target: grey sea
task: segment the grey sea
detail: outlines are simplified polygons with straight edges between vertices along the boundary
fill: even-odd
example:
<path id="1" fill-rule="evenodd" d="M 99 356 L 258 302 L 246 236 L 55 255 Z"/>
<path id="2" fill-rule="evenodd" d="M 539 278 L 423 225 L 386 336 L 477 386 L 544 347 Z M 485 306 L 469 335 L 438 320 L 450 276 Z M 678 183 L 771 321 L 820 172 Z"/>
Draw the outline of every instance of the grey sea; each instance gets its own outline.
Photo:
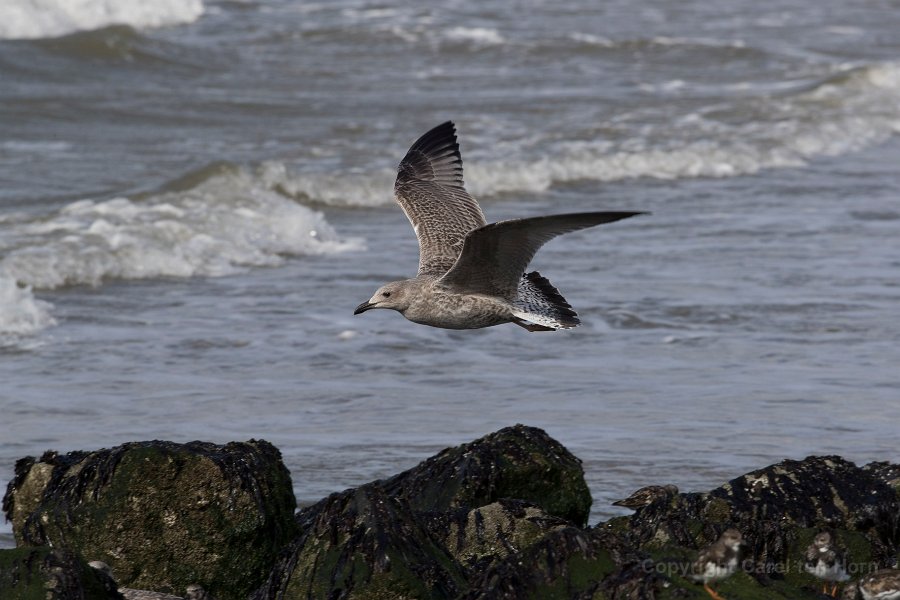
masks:
<path id="1" fill-rule="evenodd" d="M 898 1 L 788 0 L 754 3 L 726 0 L 567 2 L 455 0 L 445 2 L 234 0 L 159 2 L 97 0 L 108 11 L 89 11 L 82 1 L 5 0 L 0 18 L 0 487 L 12 478 L 15 459 L 49 450 L 95 449 L 133 440 L 269 440 L 282 450 L 301 503 L 406 469 L 441 449 L 519 422 L 543 428 L 582 459 L 594 499 L 593 522 L 621 513 L 609 503 L 650 482 L 699 491 L 782 458 L 838 453 L 853 461 L 900 460 L 900 10 Z M 588 210 L 651 210 L 644 216 L 561 237 L 543 248 L 532 265 L 555 284 L 579 313 L 584 325 L 570 332 L 530 333 L 511 325 L 475 331 L 447 331 L 414 325 L 391 311 L 353 312 L 382 282 L 414 275 L 418 250 L 410 225 L 391 197 L 395 168 L 412 140 L 448 118 L 457 123 L 467 185 L 490 220 Z M 5 523 L 0 545 L 13 544 Z"/>

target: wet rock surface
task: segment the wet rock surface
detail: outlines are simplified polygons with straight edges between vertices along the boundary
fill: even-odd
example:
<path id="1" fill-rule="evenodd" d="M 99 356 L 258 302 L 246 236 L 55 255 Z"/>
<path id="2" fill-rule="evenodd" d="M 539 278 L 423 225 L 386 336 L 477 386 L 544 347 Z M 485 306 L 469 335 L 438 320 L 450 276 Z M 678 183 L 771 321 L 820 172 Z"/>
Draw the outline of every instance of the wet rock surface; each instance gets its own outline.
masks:
<path id="1" fill-rule="evenodd" d="M 410 470 L 378 483 L 390 495 L 406 499 L 414 510 L 437 511 L 453 508 L 484 506 L 502 498 L 512 498 L 530 501 L 542 507 L 548 514 L 560 517 L 581 526 L 586 525 L 592 501 L 580 460 L 542 430 L 521 425 L 503 429 L 467 444 L 447 449 Z"/>
<path id="2" fill-rule="evenodd" d="M 591 501 L 579 460 L 541 430 L 517 425 L 440 453 L 404 473 L 332 495 L 286 519 L 293 507 L 290 482 L 276 450 L 263 441 L 220 447 L 196 443 L 190 450 L 199 456 L 181 457 L 182 446 L 160 442 L 124 446 L 114 450 L 21 460 L 3 504 L 23 552 L 49 552 L 48 543 L 71 551 L 67 556 L 110 562 L 127 586 L 176 593 L 189 583 L 200 584 L 218 598 L 289 599 L 298 598 L 407 598 L 471 600 L 545 598 L 598 599 L 709 598 L 688 571 L 698 552 L 731 526 L 739 530 L 745 541 L 740 566 L 733 575 L 713 585 L 725 599 L 822 598 L 822 582 L 803 568 L 806 549 L 817 533 L 827 527 L 848 557 L 849 581 L 838 594 L 857 598 L 857 582 L 868 572 L 896 565 L 900 544 L 900 466 L 876 462 L 862 468 L 837 456 L 789 460 L 749 473 L 703 493 L 679 493 L 672 486 L 635 505 L 634 514 L 584 528 Z M 188 559 L 206 565 L 205 555 L 194 546 L 186 559 L 167 546 L 166 527 L 182 533 L 178 540 L 217 549 L 222 556 L 238 556 L 255 567 L 226 573 L 193 567 L 187 577 L 172 577 Z M 142 539 L 143 551 L 123 540 L 115 548 L 97 544 L 110 538 Z M 100 518 L 99 505 L 127 511 L 124 519 Z M 160 575 L 156 587 L 136 584 L 153 568 Z M 12 584 L 0 563 L 0 597 Z M 157 497 L 187 498 L 186 505 L 159 504 Z M 206 473 L 218 471 L 231 483 L 220 487 Z M 197 517 L 197 511 L 217 515 L 214 521 Z"/>
<path id="3" fill-rule="evenodd" d="M 39 459 L 21 459 L 3 502 L 19 546 L 47 546 L 70 549 L 88 560 L 99 560 L 111 565 L 122 586 L 171 593 L 197 582 L 221 599 L 244 598 L 265 579 L 279 551 L 296 534 L 293 515 L 295 504 L 290 478 L 277 449 L 263 441 L 219 445 L 197 442 L 182 444 L 158 441 L 133 443 L 95 452 L 47 453 Z"/>
<path id="4" fill-rule="evenodd" d="M 123 596 L 117 591 L 115 583 L 109 578 L 89 567 L 86 562 L 75 553 L 64 550 L 55 550 L 48 547 L 24 547 L 10 550 L 0 550 L 0 598 L 7 600 L 29 599 L 52 600 L 122 600 Z"/>
<path id="5" fill-rule="evenodd" d="M 398 475 L 334 495 L 302 511 L 297 517 L 302 534 L 287 550 L 266 585 L 257 592 L 257 599 L 321 597 L 357 598 L 455 598 L 467 590 L 472 573 L 512 553 L 518 553 L 551 530 L 571 525 L 558 513 L 585 522 L 591 502 L 580 461 L 540 429 L 517 425 L 443 452 Z"/>

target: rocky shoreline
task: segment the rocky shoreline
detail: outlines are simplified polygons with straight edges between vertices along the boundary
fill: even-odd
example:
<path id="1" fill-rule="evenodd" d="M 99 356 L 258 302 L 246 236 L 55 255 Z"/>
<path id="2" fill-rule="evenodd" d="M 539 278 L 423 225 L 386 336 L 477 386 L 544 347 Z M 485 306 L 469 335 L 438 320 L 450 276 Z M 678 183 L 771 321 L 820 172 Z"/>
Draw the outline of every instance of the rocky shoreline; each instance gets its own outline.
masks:
<path id="1" fill-rule="evenodd" d="M 679 493 L 670 487 L 648 491 L 631 502 L 636 513 L 586 527 L 591 501 L 580 460 L 540 429 L 517 425 L 441 452 L 402 474 L 334 494 L 297 512 L 290 476 L 277 449 L 262 440 L 217 445 L 205 443 L 138 442 L 93 452 L 53 453 L 20 459 L 3 501 L 4 514 L 12 523 L 18 548 L 0 551 L 0 595 L 3 599 L 212 598 L 219 600 L 326 598 L 393 599 L 577 599 L 710 598 L 689 573 L 696 555 L 729 528 L 738 529 L 744 540 L 739 569 L 715 586 L 723 598 L 824 598 L 822 582 L 804 568 L 805 551 L 819 531 L 829 529 L 846 555 L 849 580 L 843 586 L 843 598 L 860 598 L 857 582 L 870 571 L 897 566 L 900 543 L 900 464 L 874 463 L 861 467 L 836 456 L 789 460 L 743 475 L 705 493 Z M 115 579 L 90 565 L 89 561 L 105 562 Z"/>

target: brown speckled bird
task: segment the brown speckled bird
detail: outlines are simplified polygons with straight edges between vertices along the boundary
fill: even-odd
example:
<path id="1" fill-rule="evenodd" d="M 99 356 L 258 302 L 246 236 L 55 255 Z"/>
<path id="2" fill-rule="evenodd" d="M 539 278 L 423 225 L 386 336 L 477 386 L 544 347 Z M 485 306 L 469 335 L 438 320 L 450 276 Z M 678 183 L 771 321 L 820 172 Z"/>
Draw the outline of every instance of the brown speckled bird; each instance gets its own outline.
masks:
<path id="1" fill-rule="evenodd" d="M 393 309 L 412 322 L 446 329 L 473 329 L 513 323 L 531 332 L 575 328 L 580 322 L 571 306 L 553 285 L 537 272 L 524 273 L 536 252 L 546 243 L 560 235 L 642 214 L 634 211 L 570 213 L 509 220 L 487 224 L 479 204 L 464 188 L 462 161 L 453 123 L 447 122 L 430 130 L 414 143 L 400 164 L 393 195 L 411 222 L 419 243 L 419 267 L 415 277 L 384 284 L 369 300 L 356 307 L 354 315 L 374 309 Z"/>
<path id="2" fill-rule="evenodd" d="M 863 577 L 859 583 L 859 589 L 862 595 L 865 600 L 900 600 L 900 570 L 894 569 L 882 569 L 869 574 Z"/>
<path id="3" fill-rule="evenodd" d="M 666 485 L 662 486 L 652 485 L 638 489 L 627 498 L 611 503 L 614 505 L 637 510 L 656 503 L 671 500 L 679 491 L 675 485 Z"/>

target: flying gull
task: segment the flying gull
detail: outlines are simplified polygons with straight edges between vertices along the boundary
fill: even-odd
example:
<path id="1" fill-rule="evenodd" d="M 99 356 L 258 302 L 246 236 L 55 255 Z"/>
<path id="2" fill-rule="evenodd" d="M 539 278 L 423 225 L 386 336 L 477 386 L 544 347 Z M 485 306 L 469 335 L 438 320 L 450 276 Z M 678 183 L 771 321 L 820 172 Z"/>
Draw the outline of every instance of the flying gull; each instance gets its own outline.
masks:
<path id="1" fill-rule="evenodd" d="M 642 214 L 638 212 L 587 212 L 508 220 L 487 224 L 477 201 L 464 188 L 462 162 L 453 122 L 448 121 L 427 132 L 414 143 L 400 164 L 394 188 L 395 197 L 411 223 L 418 239 L 420 255 L 417 275 L 413 278 L 384 284 L 369 300 L 356 307 L 354 315 L 376 308 L 396 310 L 412 322 L 448 329 L 475 329 L 512 322 L 530 331 L 550 331 L 575 327 L 580 323 L 574 310 L 552 284 L 537 272 L 525 273 L 525 269 L 539 248 L 558 235 Z"/>

